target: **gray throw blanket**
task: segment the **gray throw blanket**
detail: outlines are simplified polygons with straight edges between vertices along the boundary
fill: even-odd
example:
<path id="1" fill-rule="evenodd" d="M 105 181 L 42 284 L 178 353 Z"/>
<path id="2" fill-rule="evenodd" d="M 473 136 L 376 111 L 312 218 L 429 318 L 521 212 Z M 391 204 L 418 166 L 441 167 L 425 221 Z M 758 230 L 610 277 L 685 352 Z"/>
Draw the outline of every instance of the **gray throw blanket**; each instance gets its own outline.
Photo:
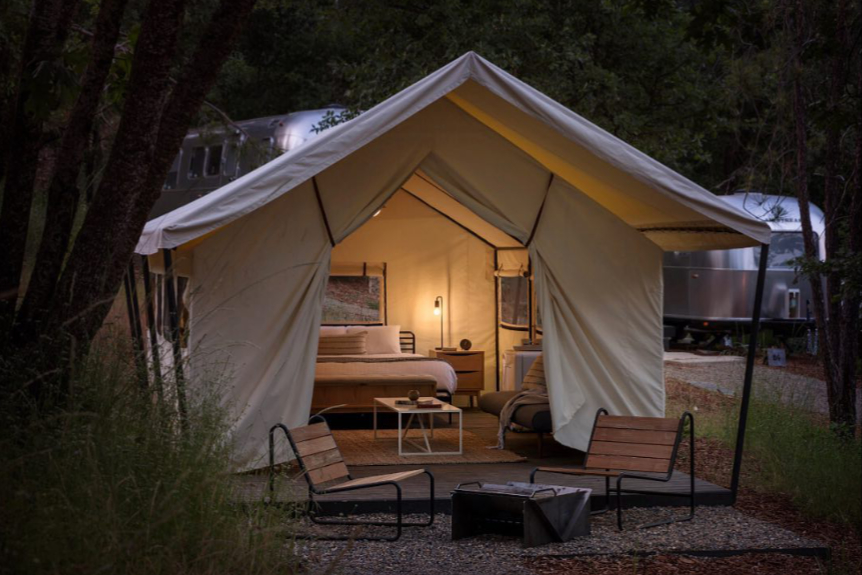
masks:
<path id="1" fill-rule="evenodd" d="M 505 436 L 506 432 L 512 424 L 512 419 L 517 409 L 523 406 L 544 404 L 549 406 L 549 401 L 546 388 L 536 389 L 535 388 L 521 391 L 508 400 L 502 409 L 499 417 L 498 444 L 490 448 L 505 449 Z"/>
<path id="2" fill-rule="evenodd" d="M 349 356 L 318 356 L 316 360 L 319 363 L 383 363 L 406 362 L 446 362 L 442 359 L 423 357 L 406 357 L 402 358 L 398 357 L 382 358 L 370 356 L 369 357 Z"/>

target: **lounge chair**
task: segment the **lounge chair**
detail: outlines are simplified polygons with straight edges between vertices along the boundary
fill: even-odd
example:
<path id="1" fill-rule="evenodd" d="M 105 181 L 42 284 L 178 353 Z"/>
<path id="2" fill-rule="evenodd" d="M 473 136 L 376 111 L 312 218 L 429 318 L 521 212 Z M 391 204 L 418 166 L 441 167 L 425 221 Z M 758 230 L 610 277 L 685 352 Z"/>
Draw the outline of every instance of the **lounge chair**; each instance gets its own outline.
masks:
<path id="1" fill-rule="evenodd" d="M 512 416 L 512 421 L 525 428 L 537 433 L 537 449 L 539 458 L 543 458 L 543 443 L 544 435 L 552 433 L 551 413 L 548 406 L 538 405 L 525 405 L 518 408 Z M 499 417 L 503 408 L 510 399 L 519 392 L 513 391 L 489 392 L 480 396 L 478 405 L 481 410 Z"/>
<path id="2" fill-rule="evenodd" d="M 606 499 L 604 508 L 592 513 L 603 513 L 609 510 L 611 493 L 610 478 L 616 478 L 616 504 L 618 529 L 623 530 L 622 511 L 622 493 L 676 497 L 688 497 L 690 504 L 690 514 L 684 517 L 660 521 L 641 526 L 648 527 L 693 519 L 695 511 L 695 475 L 694 419 L 690 412 L 685 412 L 679 419 L 667 418 L 610 416 L 605 408 L 600 408 L 597 413 L 590 439 L 585 462 L 582 467 L 536 467 L 529 476 L 532 484 L 538 472 L 574 475 L 601 476 L 605 478 Z M 677 493 L 622 489 L 622 479 L 636 479 L 665 482 L 671 479 L 680 441 L 684 432 L 686 420 L 690 422 L 690 493 Z"/>
<path id="3" fill-rule="evenodd" d="M 315 523 L 325 525 L 346 525 L 391 526 L 397 528 L 394 536 L 302 536 L 298 538 L 310 538 L 322 540 L 361 540 L 394 541 L 400 538 L 404 526 L 432 526 L 434 519 L 434 476 L 429 470 L 419 469 L 359 478 L 352 477 L 335 442 L 327 423 L 324 421 L 290 429 L 278 423 L 269 430 L 270 490 L 274 494 L 274 433 L 279 429 L 284 432 L 295 455 L 301 471 L 308 485 L 309 501 L 309 518 Z M 319 519 L 315 510 L 314 496 L 364 489 L 392 484 L 396 492 L 396 521 L 358 521 Z M 402 517 L 402 493 L 401 482 L 424 473 L 429 481 L 429 518 L 427 522 L 403 522 Z M 347 478 L 348 480 L 322 489 L 317 485 Z"/>

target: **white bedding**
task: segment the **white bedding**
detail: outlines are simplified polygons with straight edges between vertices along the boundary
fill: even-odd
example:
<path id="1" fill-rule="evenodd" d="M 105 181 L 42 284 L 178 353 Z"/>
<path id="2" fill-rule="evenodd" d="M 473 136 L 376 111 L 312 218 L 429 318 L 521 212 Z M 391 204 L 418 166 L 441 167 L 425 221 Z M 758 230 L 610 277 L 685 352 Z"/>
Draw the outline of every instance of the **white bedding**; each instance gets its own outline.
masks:
<path id="1" fill-rule="evenodd" d="M 327 363 L 316 363 L 316 376 L 351 376 L 374 375 L 431 375 L 437 380 L 437 389 L 454 393 L 457 387 L 457 379 L 454 369 L 446 362 L 428 359 L 430 361 L 418 362 L 392 362 L 370 363 L 365 362 Z M 401 353 L 399 354 L 372 354 L 357 356 L 319 356 L 326 357 L 348 358 L 353 357 L 365 359 L 377 358 L 384 359 L 388 358 L 425 357 L 420 354 Z"/>

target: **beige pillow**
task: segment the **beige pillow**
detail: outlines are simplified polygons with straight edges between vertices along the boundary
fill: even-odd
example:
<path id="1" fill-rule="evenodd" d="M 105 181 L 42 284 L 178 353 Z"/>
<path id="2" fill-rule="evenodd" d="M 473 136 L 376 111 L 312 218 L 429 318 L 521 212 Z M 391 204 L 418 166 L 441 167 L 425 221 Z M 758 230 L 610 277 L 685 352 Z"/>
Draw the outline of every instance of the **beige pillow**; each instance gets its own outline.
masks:
<path id="1" fill-rule="evenodd" d="M 345 333 L 352 334 L 362 332 L 367 332 L 366 349 L 367 354 L 401 354 L 400 341 L 400 325 L 393 325 L 391 326 L 348 326 Z"/>
<path id="2" fill-rule="evenodd" d="M 546 391 L 547 387 L 545 376 L 543 361 L 543 354 L 540 354 L 534 361 L 524 378 L 522 384 L 522 390 L 537 390 Z"/>
<path id="3" fill-rule="evenodd" d="M 366 344 L 367 332 L 363 332 L 341 335 L 321 336 L 319 340 L 318 349 L 318 355 L 366 355 Z"/>

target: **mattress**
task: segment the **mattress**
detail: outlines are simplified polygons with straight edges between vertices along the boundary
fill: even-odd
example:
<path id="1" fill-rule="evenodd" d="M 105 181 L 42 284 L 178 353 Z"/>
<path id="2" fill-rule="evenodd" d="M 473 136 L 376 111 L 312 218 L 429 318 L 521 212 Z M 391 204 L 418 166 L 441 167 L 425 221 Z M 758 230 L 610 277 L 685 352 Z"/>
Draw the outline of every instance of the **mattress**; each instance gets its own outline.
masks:
<path id="1" fill-rule="evenodd" d="M 318 356 L 328 361 L 318 361 L 316 367 L 316 376 L 343 376 L 354 377 L 384 375 L 429 375 L 435 378 L 438 390 L 454 393 L 457 387 L 457 376 L 452 366 L 444 361 L 428 358 L 419 354 L 402 353 L 393 354 Z M 397 361 L 404 358 L 411 358 L 413 361 Z"/>

